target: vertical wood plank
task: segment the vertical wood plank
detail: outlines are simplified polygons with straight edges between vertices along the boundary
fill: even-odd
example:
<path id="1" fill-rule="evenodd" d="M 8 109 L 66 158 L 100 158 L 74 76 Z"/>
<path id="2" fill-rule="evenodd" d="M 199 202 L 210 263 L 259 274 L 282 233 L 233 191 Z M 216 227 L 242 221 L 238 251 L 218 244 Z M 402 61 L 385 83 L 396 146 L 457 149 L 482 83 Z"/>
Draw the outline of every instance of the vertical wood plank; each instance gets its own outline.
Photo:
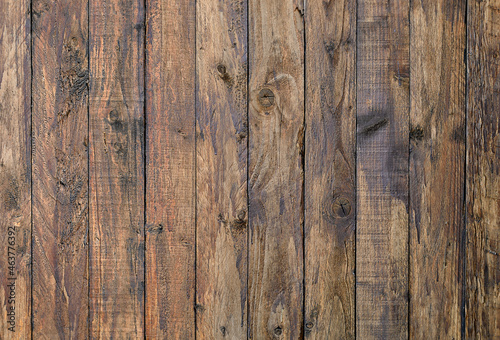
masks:
<path id="1" fill-rule="evenodd" d="M 172 1 L 168 0 L 148 0 L 146 4 L 147 13 L 146 68 L 146 233 L 146 338 L 190 339 L 195 337 L 195 319 L 194 310 L 195 288 L 195 72 L 195 0 Z"/>
<path id="2" fill-rule="evenodd" d="M 247 192 L 247 0 L 198 0 L 197 5 L 197 157 L 197 290 L 197 339 L 220 339 L 224 338 L 245 339 L 247 332 L 247 217 L 248 213 Z"/>
<path id="3" fill-rule="evenodd" d="M 33 139 L 33 279 L 33 338 L 79 338 L 83 339 L 88 337 L 88 264 L 87 239 L 88 217 L 88 103 L 88 1 L 55 1 L 33 0 Z"/>
<path id="4" fill-rule="evenodd" d="M 355 208 L 356 96 L 356 0 L 332 1 L 308 1 L 305 14 L 306 34 L 306 124 L 305 157 L 305 336 L 310 339 L 354 339 L 355 333 Z"/>
<path id="5" fill-rule="evenodd" d="M 281 338 L 286 339 L 298 338 L 302 335 L 303 279 L 303 177 L 304 101 L 304 81 L 303 2 L 299 0 L 276 1 L 272 0 L 250 0 L 249 5 L 249 96 L 249 221 L 250 225 L 249 264 L 249 337 L 255 339 Z"/>
<path id="6" fill-rule="evenodd" d="M 89 48 L 90 52 L 90 95 L 89 99 L 90 113 L 89 119 L 90 129 L 90 218 L 89 222 L 90 244 L 89 249 L 90 281 L 90 336 L 95 339 L 118 338 L 143 339 L 144 313 L 144 165 L 143 157 L 144 133 L 144 4 L 142 0 L 113 1 L 93 0 L 90 4 Z"/>
<path id="7" fill-rule="evenodd" d="M 420 339 L 461 338 L 461 316 L 463 275 L 464 191 L 465 125 L 465 63 L 464 56 L 466 31 L 465 22 L 466 0 L 445 1 L 422 0 L 411 2 L 411 57 L 410 172 L 410 338 Z"/>
<path id="8" fill-rule="evenodd" d="M 500 70 L 500 0 L 476 1 L 478 0 L 468 0 L 468 80 L 467 117 L 467 239 L 466 286 L 465 337 L 472 339 L 492 339 L 500 337 L 500 175 L 500 102 L 498 77 Z"/>
<path id="9" fill-rule="evenodd" d="M 14 339 L 29 338 L 31 334 L 31 177 L 31 78 L 30 43 L 31 39 L 30 12 L 30 0 L 1 0 L 0 5 L 0 15 L 1 19 L 0 30 L 0 232 L 0 307 L 0 339 Z"/>
<path id="10" fill-rule="evenodd" d="M 407 338 L 408 330 L 408 170 L 409 114 L 409 0 L 360 0 L 358 4 L 357 71 L 357 219 L 356 254 L 356 291 L 357 337 L 362 339 L 389 338 Z"/>

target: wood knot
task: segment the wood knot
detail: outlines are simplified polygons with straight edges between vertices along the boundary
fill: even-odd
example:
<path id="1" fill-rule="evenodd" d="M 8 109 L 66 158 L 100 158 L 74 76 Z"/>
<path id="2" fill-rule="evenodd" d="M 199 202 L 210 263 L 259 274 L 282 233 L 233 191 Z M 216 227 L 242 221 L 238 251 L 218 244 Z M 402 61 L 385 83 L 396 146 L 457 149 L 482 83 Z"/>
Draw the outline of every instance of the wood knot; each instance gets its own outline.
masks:
<path id="1" fill-rule="evenodd" d="M 335 214 L 340 217 L 344 217 L 348 216 L 351 212 L 351 204 L 349 200 L 343 197 L 338 197 L 340 198 L 335 199 L 332 206 L 332 209 Z"/>
<path id="2" fill-rule="evenodd" d="M 223 337 L 227 336 L 226 335 L 226 331 L 227 333 L 226 327 L 222 326 L 221 325 L 220 330 L 221 332 Z"/>
<path id="3" fill-rule="evenodd" d="M 275 327 L 273 332 L 276 337 L 280 337 L 283 333 L 283 329 L 279 326 Z"/>
<path id="4" fill-rule="evenodd" d="M 410 130 L 410 139 L 413 140 L 418 140 L 418 141 L 422 140 L 424 136 L 424 132 L 421 126 L 417 125 L 416 127 L 412 127 Z"/>
<path id="5" fill-rule="evenodd" d="M 275 102 L 275 96 L 272 90 L 268 89 L 269 88 L 264 88 L 259 92 L 258 97 L 259 102 L 261 106 L 265 108 L 269 108 L 273 106 Z"/>

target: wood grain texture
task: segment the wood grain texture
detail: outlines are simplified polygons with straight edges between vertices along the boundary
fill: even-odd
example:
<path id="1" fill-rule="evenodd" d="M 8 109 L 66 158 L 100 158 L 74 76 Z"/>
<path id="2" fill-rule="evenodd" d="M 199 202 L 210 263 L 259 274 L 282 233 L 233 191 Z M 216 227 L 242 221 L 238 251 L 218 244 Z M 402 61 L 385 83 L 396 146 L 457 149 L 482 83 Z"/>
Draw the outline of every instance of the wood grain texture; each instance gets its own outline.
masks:
<path id="1" fill-rule="evenodd" d="M 356 257 L 356 291 L 357 337 L 363 339 L 396 339 L 407 338 L 408 329 L 408 177 L 409 121 L 409 0 L 363 0 L 358 2 L 357 71 L 357 212 Z"/>
<path id="2" fill-rule="evenodd" d="M 465 23 L 466 0 L 435 1 L 424 0 L 411 2 L 411 66 L 410 157 L 410 307 L 409 321 L 410 339 L 460 339 L 463 272 L 464 199 L 465 115 L 465 68 L 464 51 L 466 46 Z"/>
<path id="3" fill-rule="evenodd" d="M 89 49 L 90 57 L 90 93 L 89 101 L 90 147 L 89 151 L 90 165 L 89 265 L 90 337 L 96 339 L 136 339 L 144 337 L 144 144 L 144 4 L 142 0 L 113 1 L 95 0 L 90 3 Z"/>
<path id="4" fill-rule="evenodd" d="M 30 2 L 25 0 L 1 0 L 0 5 L 0 94 L 0 246 L 0 340 L 29 338 L 31 334 L 31 166 L 31 109 Z"/>
<path id="5" fill-rule="evenodd" d="M 194 313 L 195 287 L 195 107 L 195 0 L 174 1 L 164 0 L 149 0 L 146 4 L 147 13 L 146 70 L 146 168 L 146 338 L 191 339 L 195 337 L 195 317 Z"/>
<path id="6" fill-rule="evenodd" d="M 247 0 L 198 0 L 197 5 L 197 94 L 197 181 L 197 302 L 197 339 L 245 339 L 247 332 L 247 218 L 248 214 L 247 189 Z"/>
<path id="7" fill-rule="evenodd" d="M 356 1 L 348 0 L 331 2 L 308 1 L 305 14 L 306 40 L 306 124 L 305 155 L 305 334 L 308 339 L 355 339 L 355 210 L 356 92 Z"/>
<path id="8" fill-rule="evenodd" d="M 469 339 L 500 339 L 500 183 L 500 88 L 498 78 L 500 70 L 500 1 L 496 0 L 477 1 L 468 0 L 468 83 L 467 116 L 467 237 L 465 337 Z"/>
<path id="9" fill-rule="evenodd" d="M 249 0 L 249 7 L 249 139 L 249 241 L 249 337 L 253 339 L 269 339 L 274 338 L 293 339 L 301 337 L 303 316 L 303 171 L 304 115 L 304 51 L 303 2 L 296 0 L 275 1 L 271 0 Z"/>
<path id="10" fill-rule="evenodd" d="M 33 35 L 32 39 L 33 63 L 33 162 L 32 167 L 33 193 L 33 339 L 88 338 L 88 249 L 87 245 L 88 211 L 88 60 L 88 6 L 87 1 L 57 1 L 33 0 Z"/>

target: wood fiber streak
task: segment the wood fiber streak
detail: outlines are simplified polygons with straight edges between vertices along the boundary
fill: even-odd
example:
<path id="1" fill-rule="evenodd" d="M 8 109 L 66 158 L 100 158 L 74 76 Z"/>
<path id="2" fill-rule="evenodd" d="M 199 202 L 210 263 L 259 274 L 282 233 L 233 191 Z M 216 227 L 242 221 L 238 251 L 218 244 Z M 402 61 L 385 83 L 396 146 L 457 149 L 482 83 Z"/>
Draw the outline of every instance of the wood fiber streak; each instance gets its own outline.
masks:
<path id="1" fill-rule="evenodd" d="M 304 126 L 304 51 L 303 2 L 296 0 L 249 0 L 249 75 L 249 221 L 250 225 L 249 246 L 249 337 L 253 339 L 295 339 L 302 336 L 303 280 L 303 152 Z"/>
<path id="2" fill-rule="evenodd" d="M 195 81 L 195 0 L 172 1 L 168 0 L 148 0 L 146 4 L 147 13 L 146 40 L 146 194 L 146 337 L 154 339 L 192 339 L 195 335 L 194 301 L 195 297 Z"/>
<path id="3" fill-rule="evenodd" d="M 30 27 L 30 2 L 25 0 L 2 0 L 0 4 L 0 15 L 1 19 L 0 30 L 0 248 L 0 339 L 30 338 L 31 334 L 31 183 L 31 142 L 30 138 L 31 122 L 31 108 Z"/>
<path id="4" fill-rule="evenodd" d="M 410 323 L 410 339 L 434 339 L 449 338 L 460 339 L 463 271 L 464 196 L 465 118 L 465 20 L 466 0 L 443 1 L 424 0 L 411 2 L 411 80 L 410 143 Z"/>
<path id="5" fill-rule="evenodd" d="M 500 0 L 475 1 L 477 0 L 468 0 L 468 85 L 467 120 L 467 204 L 466 294 L 465 317 L 465 336 L 469 339 L 500 339 L 500 188 L 500 85 L 498 78 L 500 70 Z"/>
<path id="6" fill-rule="evenodd" d="M 90 336 L 94 339 L 134 339 L 143 338 L 144 320 L 144 155 L 144 4 L 142 0 L 93 0 L 90 6 L 90 95 L 89 99 L 90 111 L 90 218 L 89 222 L 90 244 L 89 252 L 90 272 Z"/>
<path id="7" fill-rule="evenodd" d="M 197 269 L 197 339 L 246 339 L 247 327 L 247 218 L 248 214 L 247 191 L 247 2 L 243 0 L 198 0 L 197 5 L 197 142 Z"/>
<path id="8" fill-rule="evenodd" d="M 306 125 L 305 154 L 305 334 L 308 339 L 354 339 L 355 335 L 355 199 L 356 105 L 356 0 L 331 1 L 308 1 L 305 14 L 306 40 Z"/>
<path id="9" fill-rule="evenodd" d="M 33 162 L 32 166 L 33 194 L 33 339 L 84 339 L 88 337 L 88 242 L 87 238 L 88 218 L 88 72 L 88 5 L 87 1 L 70 0 L 66 1 L 33 0 L 33 35 L 32 39 L 33 67 Z"/>
<path id="10" fill-rule="evenodd" d="M 360 0 L 358 4 L 357 67 L 357 211 L 356 258 L 356 291 L 357 337 L 361 339 L 398 339 L 407 338 L 408 330 L 408 161 L 409 137 L 409 0 Z"/>

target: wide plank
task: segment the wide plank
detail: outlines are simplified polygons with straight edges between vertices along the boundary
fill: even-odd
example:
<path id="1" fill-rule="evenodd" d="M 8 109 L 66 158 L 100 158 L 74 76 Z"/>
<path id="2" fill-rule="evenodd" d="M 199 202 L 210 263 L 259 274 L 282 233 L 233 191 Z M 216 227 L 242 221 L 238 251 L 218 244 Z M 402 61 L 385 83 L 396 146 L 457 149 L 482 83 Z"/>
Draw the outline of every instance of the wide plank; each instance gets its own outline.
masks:
<path id="1" fill-rule="evenodd" d="M 144 338 L 144 145 L 144 2 L 140 0 L 115 0 L 109 1 L 97 0 L 90 3 L 89 49 L 90 67 L 89 120 L 90 196 L 89 225 L 89 268 L 90 337 L 94 339 L 135 339 Z"/>
<path id="2" fill-rule="evenodd" d="M 33 0 L 32 41 L 33 65 L 32 96 L 33 161 L 32 165 L 33 229 L 33 339 L 44 339 L 87 338 L 88 334 L 88 132 L 88 5 L 87 1 L 73 0 L 63 1 Z"/>
<path id="3" fill-rule="evenodd" d="M 467 102 L 467 180 L 466 182 L 467 207 L 466 292 L 464 330 L 466 339 L 500 339 L 500 189 L 500 88 L 498 77 L 500 70 L 500 0 L 469 0 L 467 9 L 468 17 L 467 42 L 468 71 Z"/>
<path id="4" fill-rule="evenodd" d="M 245 339 L 247 331 L 247 226 L 248 207 L 247 198 L 247 38 L 247 0 L 197 0 L 197 105 L 196 158 L 197 222 L 196 315 L 197 339 Z"/>
<path id="5" fill-rule="evenodd" d="M 31 56 L 30 48 L 31 44 L 30 1 L 24 0 L 1 0 L 0 5 L 0 15 L 1 19 L 0 30 L 0 232 L 0 339 L 26 339 L 31 337 Z"/>
<path id="6" fill-rule="evenodd" d="M 146 194 L 146 329 L 146 337 L 157 339 L 193 339 L 195 335 L 195 181 L 195 27 L 195 0 L 147 0 L 146 5 Z"/>
<path id="7" fill-rule="evenodd" d="M 410 293 L 409 330 L 411 339 L 461 339 L 461 318 L 464 250 L 463 237 L 464 233 L 465 127 L 465 67 L 464 52 L 466 45 L 465 0 L 424 0 L 411 2 L 411 77 L 410 84 L 411 94 L 410 123 L 410 266 Z"/>
<path id="8" fill-rule="evenodd" d="M 249 334 L 250 339 L 270 339 L 275 338 L 292 339 L 299 338 L 303 332 L 303 199 L 304 95 L 304 45 L 303 0 L 249 0 L 249 190 Z"/>
<path id="9" fill-rule="evenodd" d="M 402 339 L 408 336 L 408 195 L 409 101 L 409 0 L 360 0 L 358 4 L 357 67 L 357 163 L 356 288 L 356 307 L 357 321 L 356 336 L 361 339 Z"/>
<path id="10" fill-rule="evenodd" d="M 305 334 L 307 339 L 354 339 L 355 335 L 355 197 L 356 165 L 355 158 L 356 144 L 356 1 L 351 0 L 335 1 L 307 1 L 305 10 L 306 54 L 306 97 L 305 172 Z"/>

